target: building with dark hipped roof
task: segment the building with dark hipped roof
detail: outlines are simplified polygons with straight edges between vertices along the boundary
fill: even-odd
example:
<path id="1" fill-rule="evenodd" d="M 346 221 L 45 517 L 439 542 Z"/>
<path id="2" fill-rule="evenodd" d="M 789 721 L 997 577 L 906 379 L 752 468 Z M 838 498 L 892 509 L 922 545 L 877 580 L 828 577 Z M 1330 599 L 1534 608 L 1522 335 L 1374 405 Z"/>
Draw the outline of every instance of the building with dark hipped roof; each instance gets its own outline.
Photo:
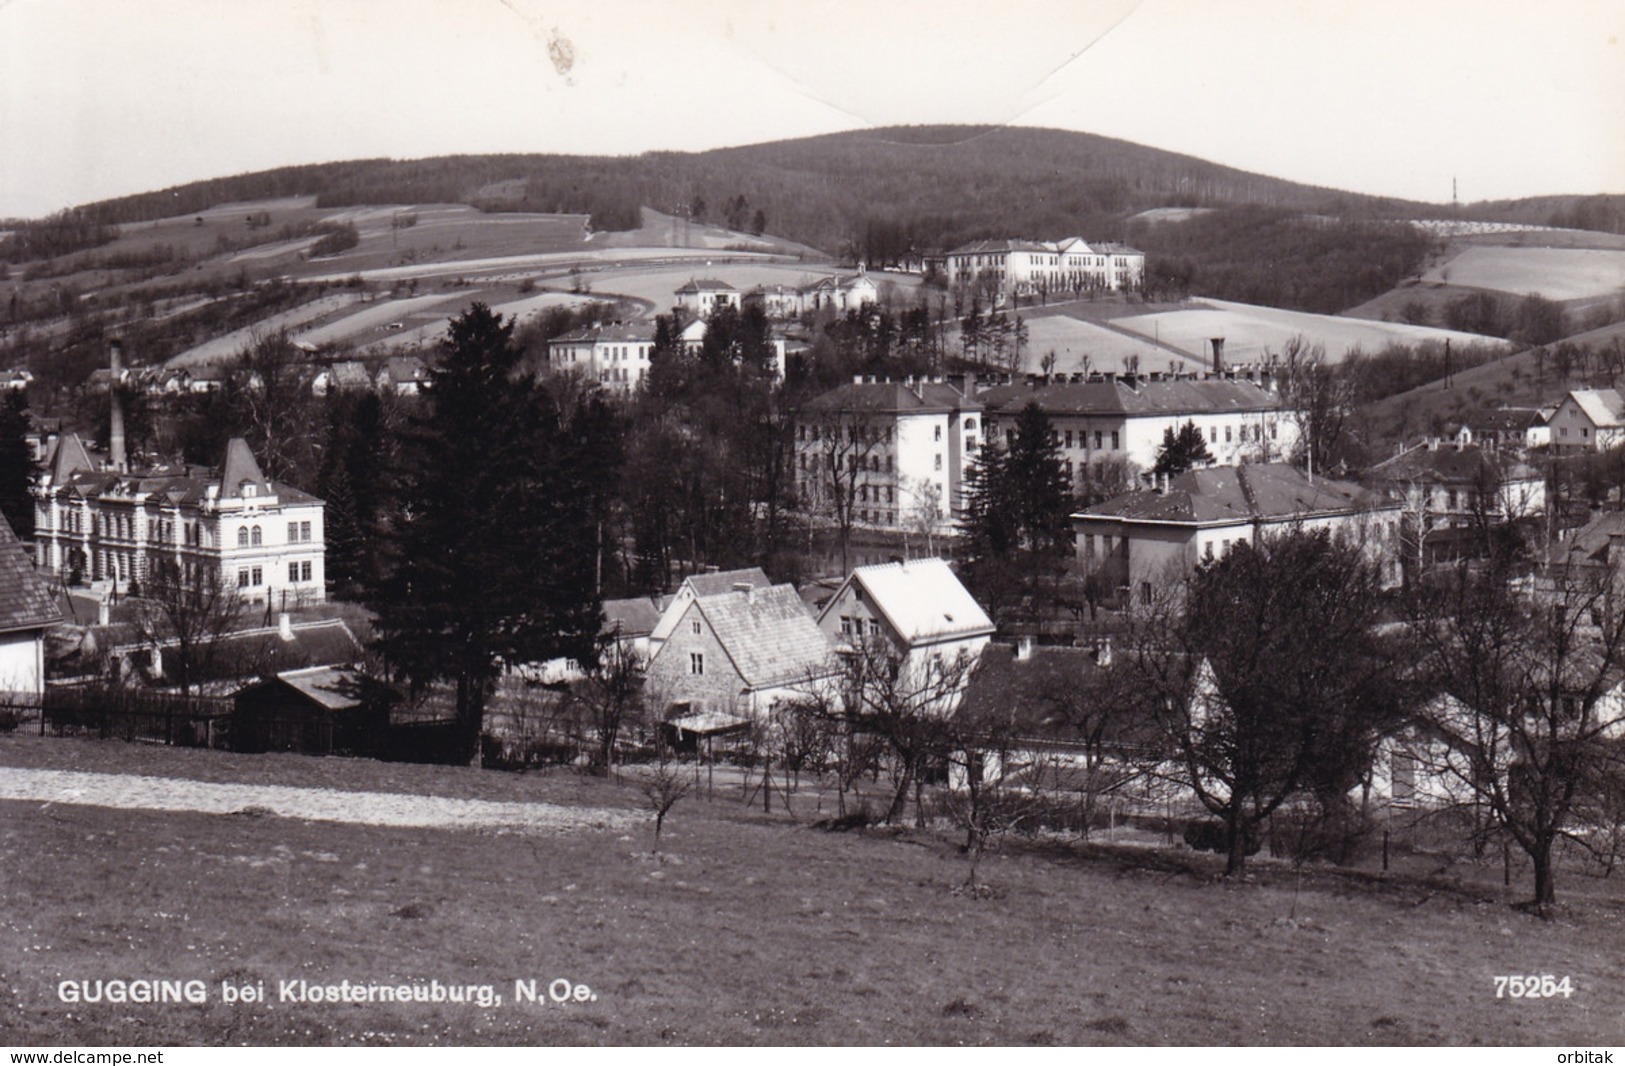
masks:
<path id="1" fill-rule="evenodd" d="M 1221 558 L 1238 545 L 1297 530 L 1329 530 L 1360 545 L 1393 583 L 1398 581 L 1400 504 L 1353 484 L 1312 476 L 1283 463 L 1196 469 L 1174 478 L 1161 490 L 1126 493 L 1072 516 L 1078 557 L 1088 570 L 1100 573 L 1114 587 L 1148 599 L 1156 586 L 1189 573 L 1200 562 Z"/>

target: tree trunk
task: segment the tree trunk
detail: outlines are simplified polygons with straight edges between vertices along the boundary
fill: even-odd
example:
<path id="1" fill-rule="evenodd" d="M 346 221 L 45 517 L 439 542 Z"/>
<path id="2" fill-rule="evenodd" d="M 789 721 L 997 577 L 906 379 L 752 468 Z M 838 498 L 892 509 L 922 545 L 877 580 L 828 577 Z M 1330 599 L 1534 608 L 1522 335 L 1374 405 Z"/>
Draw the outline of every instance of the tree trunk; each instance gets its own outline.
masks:
<path id="1" fill-rule="evenodd" d="M 913 782 L 914 770 L 912 761 L 907 761 L 904 766 L 902 776 L 894 793 L 892 802 L 884 819 L 885 824 L 892 824 L 900 817 L 906 805 L 909 791 Z"/>
<path id="2" fill-rule="evenodd" d="M 1244 874 L 1246 858 L 1246 838 L 1241 810 L 1238 804 L 1227 811 L 1226 824 L 1229 849 L 1225 874 L 1228 877 L 1239 877 Z"/>
<path id="3" fill-rule="evenodd" d="M 1544 840 L 1529 852 L 1534 872 L 1534 897 L 1533 901 L 1536 912 L 1544 917 L 1549 906 L 1555 903 L 1555 871 L 1552 863 L 1551 840 Z"/>
<path id="4" fill-rule="evenodd" d="M 484 688 L 479 681 L 463 673 L 457 680 L 457 714 L 458 762 L 466 764 L 476 764 L 480 754 L 480 741 L 483 730 Z"/>

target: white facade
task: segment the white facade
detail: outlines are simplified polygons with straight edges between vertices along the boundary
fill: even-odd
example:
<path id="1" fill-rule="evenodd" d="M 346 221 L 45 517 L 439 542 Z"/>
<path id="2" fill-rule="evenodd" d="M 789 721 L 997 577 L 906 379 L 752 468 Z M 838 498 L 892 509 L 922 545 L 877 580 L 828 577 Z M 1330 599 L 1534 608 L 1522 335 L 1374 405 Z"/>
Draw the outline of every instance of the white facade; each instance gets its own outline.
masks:
<path id="1" fill-rule="evenodd" d="M 573 331 L 549 342 L 549 359 L 552 370 L 557 373 L 576 373 L 614 392 L 631 392 L 647 379 L 653 342 L 649 329 L 617 325 Z"/>
<path id="2" fill-rule="evenodd" d="M 1051 242 L 1014 240 L 982 241 L 960 247 L 945 255 L 945 269 L 950 287 L 984 288 L 999 301 L 1011 296 L 1133 290 L 1143 282 L 1145 253 L 1115 242 L 1090 244 L 1077 237 Z"/>
<path id="3" fill-rule="evenodd" d="M 943 527 L 964 508 L 964 479 L 982 444 L 982 407 L 955 388 L 939 380 L 912 379 L 894 383 L 862 378 L 814 400 L 797 416 L 795 474 L 801 497 L 817 508 L 836 492 L 852 494 L 840 506 L 850 508 L 855 525 L 883 529 L 918 529 L 930 524 L 933 512 Z"/>
<path id="4" fill-rule="evenodd" d="M 43 629 L 34 629 L 20 632 L 0 633 L 0 696 L 18 696 L 37 699 L 44 690 Z"/>
<path id="5" fill-rule="evenodd" d="M 300 491 L 264 478 L 245 442 L 231 441 L 223 474 L 216 477 L 201 471 L 161 470 L 125 473 L 91 469 L 91 464 L 62 454 L 36 487 L 36 560 L 42 570 L 92 581 L 109 580 L 120 592 L 144 581 L 158 564 L 172 563 L 183 576 L 209 572 L 250 602 L 287 606 L 325 601 L 325 536 L 322 501 Z M 77 438 L 69 437 L 58 447 L 86 455 Z"/>
<path id="6" fill-rule="evenodd" d="M 1556 452 L 1601 451 L 1625 443 L 1625 398 L 1615 389 L 1573 390 L 1564 398 L 1548 421 L 1549 443 Z"/>
<path id="7" fill-rule="evenodd" d="M 1220 378 L 1205 380 L 1148 380 L 1123 378 L 1068 384 L 1000 386 L 977 395 L 987 408 L 989 438 L 1012 439 L 1016 418 L 1029 402 L 1036 402 L 1049 421 L 1072 485 L 1078 485 L 1094 466 L 1110 461 L 1126 462 L 1136 474 L 1152 469 L 1168 431 L 1177 434 L 1187 422 L 1194 425 L 1206 442 L 1214 466 L 1282 461 L 1291 457 L 1300 436 L 1295 414 L 1283 408 L 1275 393 L 1251 381 Z"/>

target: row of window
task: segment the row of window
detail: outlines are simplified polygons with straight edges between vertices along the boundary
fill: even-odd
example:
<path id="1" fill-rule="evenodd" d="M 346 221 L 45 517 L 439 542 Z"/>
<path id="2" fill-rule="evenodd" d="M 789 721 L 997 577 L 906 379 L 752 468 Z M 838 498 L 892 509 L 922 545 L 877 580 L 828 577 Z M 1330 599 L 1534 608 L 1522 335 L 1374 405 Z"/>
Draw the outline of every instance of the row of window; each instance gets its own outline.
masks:
<path id="1" fill-rule="evenodd" d="M 840 619 L 840 629 L 842 636 L 851 637 L 867 635 L 872 637 L 881 635 L 881 626 L 879 620 L 874 618 L 865 619 L 860 617 L 842 615 Z"/>
<path id="2" fill-rule="evenodd" d="M 126 515 L 103 515 L 98 512 L 90 512 L 88 519 L 77 509 L 65 511 L 63 515 L 63 532 L 75 535 L 83 534 L 88 526 L 94 535 L 116 539 L 133 540 L 140 527 L 140 519 Z M 146 538 L 150 541 L 170 542 L 176 527 L 172 520 L 147 518 L 145 522 Z M 201 544 L 201 535 L 198 523 L 186 522 L 184 529 L 187 544 Z M 37 513 L 37 524 L 42 532 L 49 532 L 49 513 L 42 508 Z"/>
<path id="3" fill-rule="evenodd" d="M 313 566 L 311 561 L 310 560 L 288 562 L 288 583 L 310 582 L 313 578 Z M 237 587 L 242 588 L 255 588 L 263 584 L 263 568 L 259 566 L 239 568 L 237 572 Z"/>

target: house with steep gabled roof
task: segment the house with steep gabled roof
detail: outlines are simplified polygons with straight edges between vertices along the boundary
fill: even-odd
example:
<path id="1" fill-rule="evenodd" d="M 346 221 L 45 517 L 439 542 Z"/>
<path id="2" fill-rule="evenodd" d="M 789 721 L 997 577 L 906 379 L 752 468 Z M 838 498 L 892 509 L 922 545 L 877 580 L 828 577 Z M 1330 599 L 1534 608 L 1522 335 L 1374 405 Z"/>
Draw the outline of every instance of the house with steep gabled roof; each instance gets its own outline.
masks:
<path id="1" fill-rule="evenodd" d="M 1625 398 L 1617 389 L 1572 389 L 1560 403 L 1548 421 L 1551 448 L 1558 454 L 1606 450 L 1625 442 Z"/>
<path id="2" fill-rule="evenodd" d="M 911 652 L 929 649 L 954 654 L 962 648 L 978 653 L 995 631 L 995 625 L 942 558 L 927 558 L 855 568 L 819 614 L 818 625 L 839 646 L 848 645 L 860 638 L 880 637 L 900 651 Z"/>
<path id="3" fill-rule="evenodd" d="M 430 383 L 430 371 L 421 357 L 411 354 L 390 357 L 380 369 L 375 379 L 378 391 L 404 396 L 418 395 Z"/>
<path id="4" fill-rule="evenodd" d="M 1188 573 L 1203 561 L 1220 558 L 1239 545 L 1289 531 L 1326 529 L 1355 540 L 1393 583 L 1398 581 L 1401 504 L 1355 484 L 1309 475 L 1287 464 L 1272 463 L 1195 469 L 1172 479 L 1163 488 L 1126 493 L 1071 516 L 1079 557 L 1087 571 L 1100 573 L 1111 586 L 1148 600 L 1157 586 Z"/>
<path id="5" fill-rule="evenodd" d="M 673 602 L 674 626 L 654 652 L 647 671 L 647 688 L 669 717 L 711 712 L 749 720 L 766 714 L 777 704 L 805 697 L 808 687 L 835 677 L 840 671 L 833 647 L 791 585 L 744 587 L 692 597 L 681 609 Z"/>
<path id="6" fill-rule="evenodd" d="M 647 636 L 652 650 L 668 637 L 691 602 L 700 596 L 717 595 L 726 592 L 770 587 L 772 583 L 760 566 L 726 571 L 715 571 L 690 575 L 681 582 Z"/>
<path id="7" fill-rule="evenodd" d="M 60 623 L 63 618 L 52 589 L 37 571 L 6 520 L 0 516 L 0 698 L 37 705 L 42 698 L 44 686 L 44 637 L 46 630 Z"/>
<path id="8" fill-rule="evenodd" d="M 855 568 L 818 616 L 818 626 L 844 657 L 861 659 L 878 657 L 896 661 L 909 680 L 905 684 L 930 693 L 927 701 L 941 704 L 941 710 L 951 710 L 996 627 L 943 559 L 929 558 Z M 860 674 L 873 672 L 865 665 Z"/>

